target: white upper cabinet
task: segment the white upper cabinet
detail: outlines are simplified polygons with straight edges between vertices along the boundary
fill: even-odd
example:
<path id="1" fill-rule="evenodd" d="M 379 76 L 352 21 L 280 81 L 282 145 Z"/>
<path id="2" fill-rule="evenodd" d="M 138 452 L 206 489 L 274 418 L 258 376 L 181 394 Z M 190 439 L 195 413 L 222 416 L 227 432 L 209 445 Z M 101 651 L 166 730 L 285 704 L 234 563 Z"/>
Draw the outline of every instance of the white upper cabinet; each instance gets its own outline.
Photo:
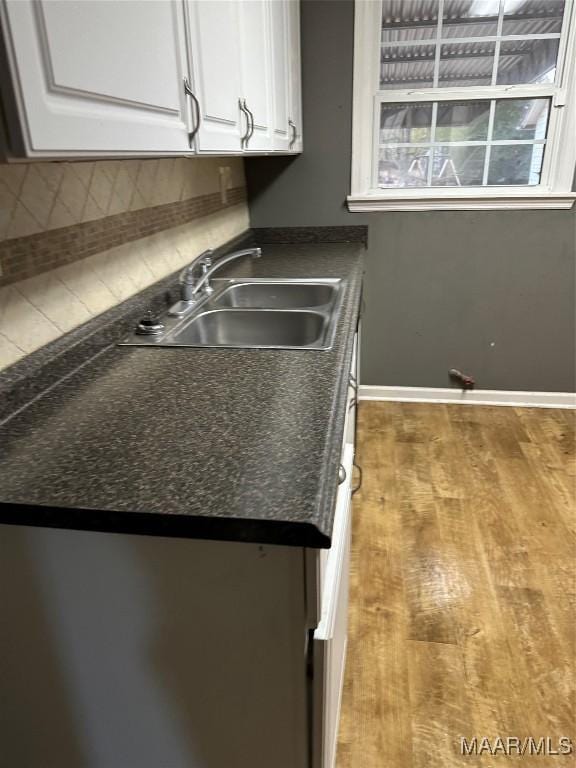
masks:
<path id="1" fill-rule="evenodd" d="M 263 0 L 242 0 L 239 4 L 239 24 L 241 71 L 241 95 L 243 111 L 246 118 L 244 125 L 246 129 L 242 136 L 243 140 L 243 148 L 247 151 L 264 151 L 272 149 L 272 98 L 270 32 L 270 3 Z"/>
<path id="2" fill-rule="evenodd" d="M 5 42 L 12 75 L 11 97 L 18 123 L 16 130 L 26 156 L 111 155 L 189 153 L 189 109 L 183 87 L 183 80 L 187 73 L 182 6 L 177 0 L 132 0 L 128 2 L 102 2 L 95 0 L 6 0 L 0 7 Z"/>
<path id="3" fill-rule="evenodd" d="M 10 156 L 49 158 L 78 157 L 290 152 L 301 151 L 299 0 L 0 0 L 0 23 L 11 77 L 0 80 Z"/>
<path id="4" fill-rule="evenodd" d="M 247 126 L 241 123 L 240 95 L 239 1 L 235 0 L 187 0 L 185 4 L 189 39 L 189 46 L 193 76 L 193 106 L 198 105 L 199 124 L 195 128 L 196 149 L 202 152 L 240 152 L 242 131 L 246 134 Z"/>

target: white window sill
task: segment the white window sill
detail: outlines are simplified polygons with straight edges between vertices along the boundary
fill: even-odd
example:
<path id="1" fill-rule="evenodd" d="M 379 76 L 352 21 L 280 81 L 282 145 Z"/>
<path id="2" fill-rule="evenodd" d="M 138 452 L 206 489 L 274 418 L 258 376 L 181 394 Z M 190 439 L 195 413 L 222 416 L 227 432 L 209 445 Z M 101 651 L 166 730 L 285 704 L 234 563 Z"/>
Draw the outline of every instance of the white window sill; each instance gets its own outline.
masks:
<path id="1" fill-rule="evenodd" d="M 517 191 L 499 189 L 498 191 L 459 190 L 455 192 L 428 193 L 424 195 L 418 190 L 397 190 L 382 194 L 380 190 L 364 195 L 351 195 L 347 198 L 348 208 L 351 212 L 406 211 L 427 211 L 442 210 L 446 211 L 467 210 L 518 210 L 541 209 L 570 209 L 576 199 L 576 192 L 554 193 L 540 189 L 531 191 L 527 190 Z"/>

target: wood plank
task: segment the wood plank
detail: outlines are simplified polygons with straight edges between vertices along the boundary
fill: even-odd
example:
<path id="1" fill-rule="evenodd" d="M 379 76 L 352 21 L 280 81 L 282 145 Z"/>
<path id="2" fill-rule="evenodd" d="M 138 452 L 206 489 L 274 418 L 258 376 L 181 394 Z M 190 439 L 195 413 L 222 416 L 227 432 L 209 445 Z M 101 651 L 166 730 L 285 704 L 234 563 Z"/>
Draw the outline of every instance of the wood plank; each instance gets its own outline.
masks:
<path id="1" fill-rule="evenodd" d="M 498 768 L 509 759 L 501 756 L 462 756 L 459 751 L 459 737 L 570 736 L 575 743 L 576 576 L 575 521 L 576 491 L 575 413 L 560 410 L 474 407 L 442 405 L 362 402 L 359 409 L 358 460 L 364 471 L 364 486 L 354 498 L 354 513 L 349 646 L 337 768 L 427 768 L 477 765 Z M 575 765 L 574 757 L 522 756 L 522 768 Z"/>

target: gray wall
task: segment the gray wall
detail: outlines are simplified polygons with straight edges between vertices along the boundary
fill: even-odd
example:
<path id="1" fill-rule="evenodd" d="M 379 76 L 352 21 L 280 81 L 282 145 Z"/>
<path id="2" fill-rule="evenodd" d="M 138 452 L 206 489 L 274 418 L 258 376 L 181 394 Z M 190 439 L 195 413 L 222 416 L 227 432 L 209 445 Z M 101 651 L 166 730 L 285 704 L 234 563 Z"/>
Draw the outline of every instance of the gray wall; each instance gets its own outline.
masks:
<path id="1" fill-rule="evenodd" d="M 519 390 L 570 391 L 575 390 L 575 265 L 576 211 L 458 212 L 350 214 L 344 205 L 350 178 L 353 29 L 353 0 L 302 0 L 303 99 L 305 152 L 297 158 L 256 158 L 246 161 L 252 225 L 256 227 L 354 224 L 369 224 L 369 244 L 365 290 L 366 304 L 363 327 L 362 376 L 363 384 L 436 387 L 449 386 L 447 370 L 455 366 L 476 377 L 478 388 Z"/>

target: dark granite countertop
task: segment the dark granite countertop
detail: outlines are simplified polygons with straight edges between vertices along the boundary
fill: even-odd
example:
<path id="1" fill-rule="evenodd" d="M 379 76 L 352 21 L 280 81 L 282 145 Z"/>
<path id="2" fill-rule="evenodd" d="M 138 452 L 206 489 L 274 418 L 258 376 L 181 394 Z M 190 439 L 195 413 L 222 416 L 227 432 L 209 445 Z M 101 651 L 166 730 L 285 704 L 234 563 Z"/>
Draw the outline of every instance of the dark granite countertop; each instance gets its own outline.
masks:
<path id="1" fill-rule="evenodd" d="M 262 260 L 242 260 L 218 276 L 345 277 L 345 293 L 334 346 L 327 351 L 158 348 L 106 346 L 0 425 L 0 522 L 124 532 L 323 547 L 330 546 L 349 370 L 361 291 L 363 247 L 357 243 L 264 244 Z"/>

